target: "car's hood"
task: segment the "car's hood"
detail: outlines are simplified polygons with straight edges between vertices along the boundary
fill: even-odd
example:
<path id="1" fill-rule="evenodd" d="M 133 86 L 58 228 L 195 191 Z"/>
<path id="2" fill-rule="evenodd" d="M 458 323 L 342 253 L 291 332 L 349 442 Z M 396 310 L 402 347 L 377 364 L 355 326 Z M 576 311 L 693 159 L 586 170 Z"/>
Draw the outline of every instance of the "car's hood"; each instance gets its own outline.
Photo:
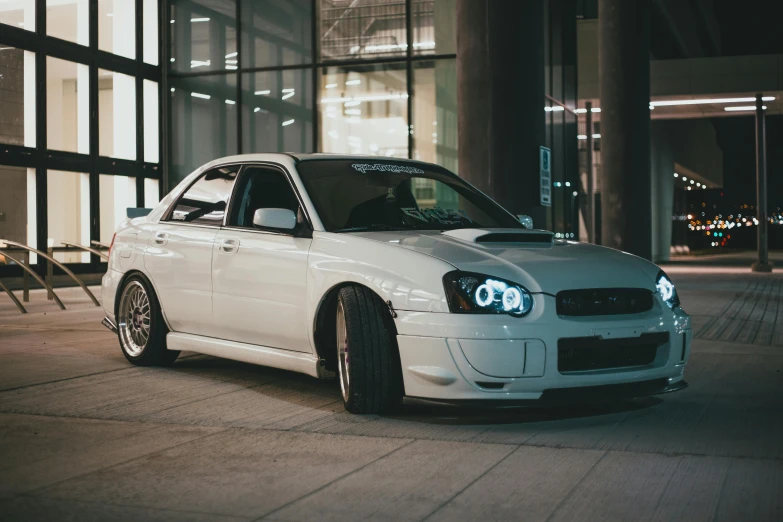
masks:
<path id="1" fill-rule="evenodd" d="M 654 289 L 654 282 L 658 269 L 655 265 L 641 258 L 605 247 L 571 241 L 559 240 L 541 242 L 542 236 L 537 237 L 538 242 L 519 241 L 520 230 L 513 229 L 495 230 L 465 229 L 451 232 L 425 231 L 381 232 L 363 232 L 356 234 L 365 238 L 394 245 L 440 259 L 463 271 L 482 273 L 522 284 L 532 292 L 543 292 L 553 294 L 565 289 L 598 288 L 645 288 Z M 515 242 L 503 241 L 503 233 L 514 235 Z M 538 230 L 538 234 L 548 234 Z M 521 231 L 525 234 L 536 233 Z"/>

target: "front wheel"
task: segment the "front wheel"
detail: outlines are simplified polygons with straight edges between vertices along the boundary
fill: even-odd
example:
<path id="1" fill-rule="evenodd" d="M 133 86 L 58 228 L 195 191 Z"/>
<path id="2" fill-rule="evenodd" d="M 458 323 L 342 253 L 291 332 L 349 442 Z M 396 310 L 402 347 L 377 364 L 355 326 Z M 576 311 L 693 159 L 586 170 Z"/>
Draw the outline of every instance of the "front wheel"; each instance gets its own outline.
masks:
<path id="1" fill-rule="evenodd" d="M 388 310 L 379 297 L 368 289 L 360 286 L 350 286 L 341 289 L 337 299 L 336 325 L 338 372 L 345 408 L 352 413 L 378 413 L 387 412 L 399 406 L 402 396 L 402 381 L 399 356 L 396 350 L 395 339 L 389 324 Z"/>
<path id="2" fill-rule="evenodd" d="M 117 313 L 118 334 L 121 348 L 125 357 L 133 364 L 142 366 L 157 365 L 167 365 L 173 363 L 179 355 L 180 351 L 171 351 L 166 349 L 166 335 L 168 331 L 160 309 L 158 301 L 148 281 L 139 275 L 133 275 L 124 284 L 121 291 Z"/>

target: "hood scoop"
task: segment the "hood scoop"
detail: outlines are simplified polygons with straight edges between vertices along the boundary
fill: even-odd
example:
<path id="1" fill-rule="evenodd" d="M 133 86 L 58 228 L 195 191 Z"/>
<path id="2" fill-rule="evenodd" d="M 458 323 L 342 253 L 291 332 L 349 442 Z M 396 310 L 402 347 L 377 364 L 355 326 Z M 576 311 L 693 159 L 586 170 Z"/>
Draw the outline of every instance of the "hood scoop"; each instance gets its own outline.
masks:
<path id="1" fill-rule="evenodd" d="M 527 244 L 552 245 L 554 234 L 548 231 L 540 230 L 504 229 L 496 230 L 472 229 L 458 229 L 441 233 L 442 235 L 472 243 L 481 244 L 485 243 L 502 244 Z"/>

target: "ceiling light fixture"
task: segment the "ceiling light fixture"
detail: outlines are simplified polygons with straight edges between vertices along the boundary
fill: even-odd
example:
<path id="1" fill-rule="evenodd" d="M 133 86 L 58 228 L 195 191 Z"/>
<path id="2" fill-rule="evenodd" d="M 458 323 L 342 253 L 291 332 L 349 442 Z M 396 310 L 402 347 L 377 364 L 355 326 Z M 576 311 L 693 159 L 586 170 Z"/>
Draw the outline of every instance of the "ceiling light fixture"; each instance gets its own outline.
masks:
<path id="1" fill-rule="evenodd" d="M 754 102 L 756 97 L 739 97 L 737 98 L 719 98 L 703 99 L 681 100 L 669 100 L 651 101 L 650 106 L 660 107 L 661 106 L 680 106 L 687 105 L 710 104 L 740 103 L 743 102 Z M 775 97 L 771 96 L 762 97 L 762 101 L 771 101 L 775 100 Z"/>
<path id="2" fill-rule="evenodd" d="M 729 106 L 731 107 L 726 107 L 725 106 L 724 111 L 730 112 L 745 111 L 755 111 L 757 107 L 753 106 Z M 763 111 L 764 110 L 768 109 L 767 108 L 766 106 L 762 106 Z"/>

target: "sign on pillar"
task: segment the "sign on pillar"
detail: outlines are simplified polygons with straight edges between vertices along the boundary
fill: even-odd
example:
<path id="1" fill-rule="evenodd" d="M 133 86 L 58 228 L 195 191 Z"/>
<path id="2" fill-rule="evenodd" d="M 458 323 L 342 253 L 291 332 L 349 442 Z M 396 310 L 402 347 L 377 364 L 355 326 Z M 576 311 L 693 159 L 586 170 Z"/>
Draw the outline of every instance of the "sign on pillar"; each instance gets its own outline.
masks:
<path id="1" fill-rule="evenodd" d="M 551 206 L 551 151 L 549 148 L 541 146 L 540 149 L 539 161 L 540 173 L 540 204 L 543 206 Z"/>

